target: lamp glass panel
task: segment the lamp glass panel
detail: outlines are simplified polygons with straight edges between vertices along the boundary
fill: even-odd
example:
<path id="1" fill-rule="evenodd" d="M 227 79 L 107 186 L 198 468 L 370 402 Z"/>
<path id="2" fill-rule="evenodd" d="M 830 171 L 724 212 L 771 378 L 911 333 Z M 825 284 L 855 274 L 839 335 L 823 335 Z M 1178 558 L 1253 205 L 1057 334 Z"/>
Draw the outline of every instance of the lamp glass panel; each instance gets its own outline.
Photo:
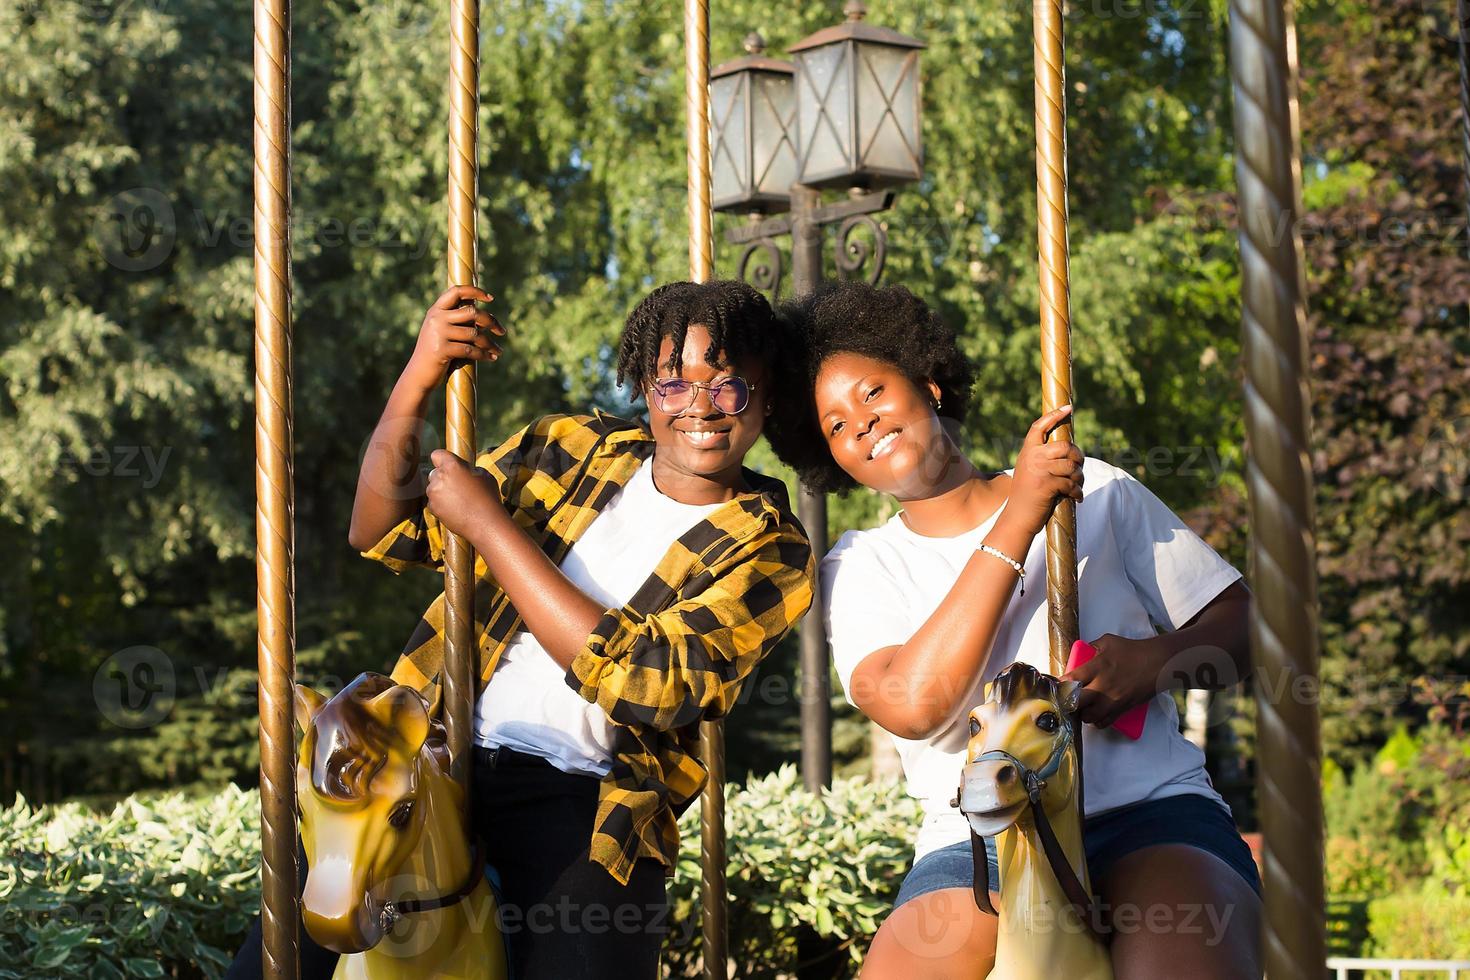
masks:
<path id="1" fill-rule="evenodd" d="M 836 43 L 800 53 L 798 108 L 803 161 L 801 171 L 804 178 L 848 171 L 851 167 L 850 101 L 852 94 L 846 60 L 849 44 Z"/>
<path id="2" fill-rule="evenodd" d="M 862 166 L 920 176 L 921 158 L 917 125 L 917 59 L 912 50 L 873 44 L 860 45 L 857 86 L 859 113 L 858 153 Z"/>
<path id="3" fill-rule="evenodd" d="M 752 182 L 757 192 L 785 196 L 796 177 L 795 118 L 796 113 L 794 84 L 790 75 L 779 75 L 772 73 L 756 73 L 752 79 L 751 113 L 753 141 L 752 164 Z"/>
<path id="4" fill-rule="evenodd" d="M 749 151 L 745 144 L 746 130 L 745 93 L 749 72 L 739 72 L 712 80 L 710 86 L 712 138 L 712 198 L 717 201 L 745 198 L 750 192 Z"/>

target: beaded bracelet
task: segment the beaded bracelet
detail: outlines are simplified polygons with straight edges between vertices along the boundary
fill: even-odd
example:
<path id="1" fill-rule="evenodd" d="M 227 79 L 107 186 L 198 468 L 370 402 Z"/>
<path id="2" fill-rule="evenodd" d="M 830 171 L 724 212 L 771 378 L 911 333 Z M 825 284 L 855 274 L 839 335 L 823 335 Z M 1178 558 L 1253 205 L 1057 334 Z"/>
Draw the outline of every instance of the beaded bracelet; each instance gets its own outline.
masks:
<path id="1" fill-rule="evenodd" d="M 1025 569 L 1020 563 L 997 549 L 987 544 L 981 544 L 979 550 L 1003 561 L 1012 567 L 1020 577 L 1020 596 L 1024 598 Z"/>

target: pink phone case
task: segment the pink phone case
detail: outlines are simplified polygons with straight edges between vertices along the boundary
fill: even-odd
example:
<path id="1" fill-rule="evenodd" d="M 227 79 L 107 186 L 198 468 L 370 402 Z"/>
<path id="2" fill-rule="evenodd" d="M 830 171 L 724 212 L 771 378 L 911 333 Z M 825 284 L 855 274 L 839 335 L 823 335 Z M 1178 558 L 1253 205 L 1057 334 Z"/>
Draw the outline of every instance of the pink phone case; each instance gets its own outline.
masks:
<path id="1" fill-rule="evenodd" d="M 1111 727 L 1133 740 L 1138 740 L 1143 732 L 1148 706 L 1146 701 L 1130 709 L 1121 716 Z M 1097 653 L 1097 649 L 1084 641 L 1077 640 L 1071 649 L 1066 670 L 1070 671 L 1092 659 Z"/>

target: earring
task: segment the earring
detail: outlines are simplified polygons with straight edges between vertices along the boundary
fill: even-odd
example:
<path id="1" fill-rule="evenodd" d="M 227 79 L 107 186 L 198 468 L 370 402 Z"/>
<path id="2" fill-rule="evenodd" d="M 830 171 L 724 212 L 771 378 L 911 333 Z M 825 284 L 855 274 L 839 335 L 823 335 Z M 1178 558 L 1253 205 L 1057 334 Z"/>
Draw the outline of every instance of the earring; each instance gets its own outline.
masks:
<path id="1" fill-rule="evenodd" d="M 936 397 L 934 401 L 934 408 L 937 412 L 941 408 L 942 402 L 942 397 Z"/>

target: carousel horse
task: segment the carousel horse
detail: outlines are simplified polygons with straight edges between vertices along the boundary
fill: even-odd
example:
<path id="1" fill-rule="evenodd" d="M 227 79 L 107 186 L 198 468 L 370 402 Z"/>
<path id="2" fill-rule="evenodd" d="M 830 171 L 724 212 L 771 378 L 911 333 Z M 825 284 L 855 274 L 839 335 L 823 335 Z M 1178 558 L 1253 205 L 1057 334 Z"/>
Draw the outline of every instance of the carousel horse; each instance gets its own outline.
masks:
<path id="1" fill-rule="evenodd" d="M 974 898 L 981 910 L 994 915 L 983 837 L 998 837 L 1000 913 L 993 980 L 1112 980 L 1113 975 L 1103 933 L 1092 902 L 1082 834 L 1080 765 L 1077 753 L 1076 682 L 1064 683 L 1023 663 L 1012 663 L 990 684 L 985 702 L 970 713 L 970 734 L 960 791 L 954 801 L 970 822 L 975 869 Z"/>
<path id="2" fill-rule="evenodd" d="M 334 976 L 338 980 L 400 980 L 423 977 L 505 980 L 507 969 L 494 900 L 478 854 L 467 842 L 462 816 L 463 791 L 451 777 L 443 728 L 422 695 L 379 674 L 365 672 L 329 700 L 302 685 L 295 685 L 295 717 L 303 732 L 296 773 L 301 835 L 309 866 L 301 903 L 306 931 L 321 945 L 343 954 Z"/>

